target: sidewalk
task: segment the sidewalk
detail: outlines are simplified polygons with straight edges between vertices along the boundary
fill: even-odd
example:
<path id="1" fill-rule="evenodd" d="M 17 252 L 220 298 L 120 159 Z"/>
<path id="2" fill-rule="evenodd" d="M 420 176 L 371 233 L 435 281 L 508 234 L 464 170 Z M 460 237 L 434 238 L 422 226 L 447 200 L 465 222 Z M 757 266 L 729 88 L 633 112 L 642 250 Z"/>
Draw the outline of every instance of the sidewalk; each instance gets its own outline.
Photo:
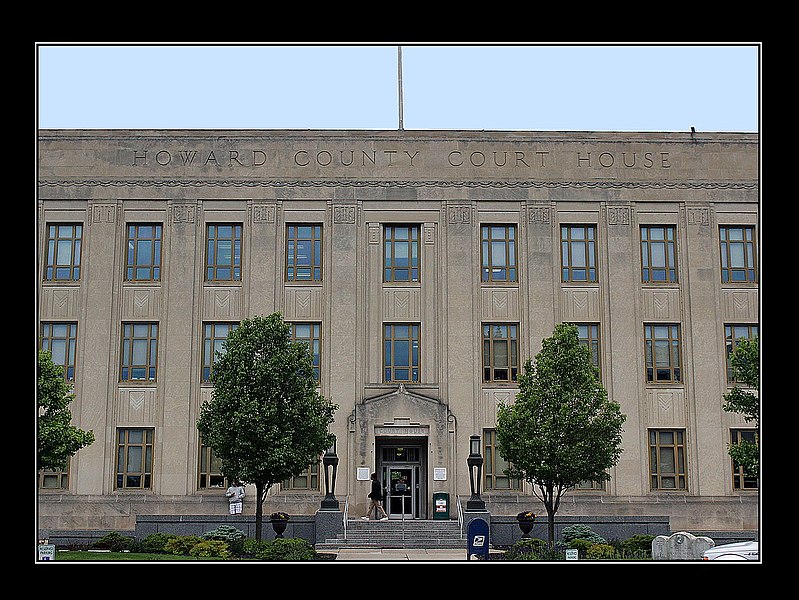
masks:
<path id="1" fill-rule="evenodd" d="M 421 561 L 425 562 L 432 561 L 439 561 L 458 562 L 467 560 L 467 554 L 466 549 L 427 549 L 405 548 L 386 548 L 382 549 L 374 548 L 343 548 L 338 550 L 328 551 L 337 555 L 336 561 Z"/>

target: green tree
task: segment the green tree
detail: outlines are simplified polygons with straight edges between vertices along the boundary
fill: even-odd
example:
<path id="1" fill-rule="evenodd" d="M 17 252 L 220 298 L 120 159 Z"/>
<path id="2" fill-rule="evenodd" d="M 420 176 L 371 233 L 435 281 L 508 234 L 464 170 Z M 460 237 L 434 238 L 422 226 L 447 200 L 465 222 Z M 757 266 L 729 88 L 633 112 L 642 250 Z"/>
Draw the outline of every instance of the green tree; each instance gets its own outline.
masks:
<path id="1" fill-rule="evenodd" d="M 71 425 L 72 415 L 69 405 L 75 397 L 63 376 L 62 368 L 54 363 L 49 352 L 41 349 L 38 354 L 37 379 L 38 422 L 37 427 L 37 469 L 66 470 L 69 458 L 81 448 L 90 445 L 95 439 L 92 431 L 84 431 Z"/>
<path id="2" fill-rule="evenodd" d="M 606 390 L 602 386 L 588 348 L 579 342 L 577 326 L 561 322 L 557 325 L 551 337 L 543 341 L 542 350 L 535 356 L 535 365 L 528 359 L 519 378 L 519 390 L 513 403 L 499 405 L 496 430 L 499 452 L 510 464 L 508 476 L 525 480 L 532 484 L 534 493 L 544 504 L 548 517 L 548 540 L 551 548 L 554 542 L 554 518 L 564 492 L 585 480 L 604 481 L 611 479 L 606 470 L 616 464 L 621 453 L 622 426 L 627 417 L 621 413 L 619 404 L 608 399 Z"/>
<path id="3" fill-rule="evenodd" d="M 321 454 L 332 445 L 334 439 L 328 428 L 338 407 L 319 393 L 313 371 L 311 353 L 306 343 L 291 341 L 290 327 L 278 312 L 268 316 L 245 320 L 229 334 L 215 361 L 211 378 L 214 388 L 212 398 L 202 406 L 197 426 L 205 444 L 212 448 L 221 461 L 221 470 L 226 476 L 256 485 L 256 539 L 261 540 L 263 505 L 268 491 L 274 484 L 297 475 L 319 460 Z"/>
<path id="4" fill-rule="evenodd" d="M 722 408 L 728 412 L 740 413 L 746 422 L 754 422 L 756 429 L 756 440 L 759 440 L 759 412 L 760 408 L 759 397 L 755 392 L 759 389 L 759 345 L 758 338 L 737 340 L 735 348 L 730 357 L 735 382 L 742 384 L 746 389 L 737 385 L 722 397 L 726 400 Z M 737 464 L 741 465 L 746 473 L 755 477 L 759 477 L 759 448 L 757 443 L 753 443 L 747 440 L 743 440 L 736 444 L 730 444 L 728 450 L 729 454 Z"/>

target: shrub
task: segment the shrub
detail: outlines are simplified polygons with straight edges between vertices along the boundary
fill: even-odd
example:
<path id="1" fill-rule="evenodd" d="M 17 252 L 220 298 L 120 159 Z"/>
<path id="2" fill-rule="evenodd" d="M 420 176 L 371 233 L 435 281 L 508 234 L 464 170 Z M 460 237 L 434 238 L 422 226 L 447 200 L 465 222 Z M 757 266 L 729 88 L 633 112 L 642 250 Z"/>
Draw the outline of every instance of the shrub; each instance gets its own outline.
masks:
<path id="1" fill-rule="evenodd" d="M 645 558 L 651 558 L 652 542 L 656 536 L 643 534 L 639 534 L 631 537 L 621 543 L 622 550 L 625 556 Z"/>
<path id="2" fill-rule="evenodd" d="M 207 539 L 200 541 L 193 546 L 189 552 L 190 556 L 203 558 L 212 557 L 229 558 L 231 553 L 227 542 L 220 540 Z"/>
<path id="3" fill-rule="evenodd" d="M 590 560 L 606 560 L 616 558 L 616 553 L 614 547 L 608 544 L 601 544 L 591 543 L 586 551 L 586 558 Z"/>
<path id="4" fill-rule="evenodd" d="M 205 540 L 212 540 L 231 541 L 246 539 L 246 534 L 234 526 L 228 525 L 221 525 L 216 528 L 208 531 L 202 534 L 201 538 Z"/>
<path id="5" fill-rule="evenodd" d="M 256 553 L 255 557 L 261 560 L 280 561 L 309 561 L 315 558 L 316 553 L 312 545 L 307 541 L 301 538 L 277 538 L 266 543 L 263 548 Z"/>
<path id="6" fill-rule="evenodd" d="M 567 548 L 573 549 L 577 549 L 579 554 L 579 558 L 586 558 L 588 549 L 596 543 L 594 542 L 580 538 L 570 540 L 567 544 Z"/>
<path id="7" fill-rule="evenodd" d="M 234 526 L 228 525 L 221 525 L 216 528 L 203 533 L 200 537 L 204 540 L 212 540 L 223 541 L 227 543 L 231 552 L 235 554 L 241 554 L 246 534 Z"/>
<path id="8" fill-rule="evenodd" d="M 589 526 L 585 525 L 575 524 L 564 528 L 562 534 L 563 539 L 567 544 L 574 539 L 581 539 L 600 544 L 607 544 L 606 540 L 594 532 Z"/>
<path id="9" fill-rule="evenodd" d="M 147 553 L 167 553 L 165 548 L 168 541 L 175 536 L 175 534 L 159 533 L 153 533 L 143 538 L 139 544 L 139 551 Z"/>
<path id="10" fill-rule="evenodd" d="M 127 536 L 125 536 L 117 532 L 110 532 L 93 544 L 93 547 L 97 549 L 107 549 L 114 552 L 130 551 L 134 544 L 134 538 Z"/>
<path id="11" fill-rule="evenodd" d="M 257 540 L 252 538 L 248 538 L 242 541 L 240 549 L 238 551 L 238 555 L 249 558 L 255 558 L 260 552 L 264 551 L 267 546 L 270 542 L 267 540 Z"/>
<path id="12" fill-rule="evenodd" d="M 504 554 L 502 558 L 507 561 L 552 561 L 563 560 L 563 553 L 558 549 L 552 549 L 550 550 L 546 541 L 538 538 L 533 538 L 529 539 L 522 539 L 513 544 Z"/>
<path id="13" fill-rule="evenodd" d="M 188 535 L 190 536 L 180 536 L 176 535 L 168 540 L 164 548 L 166 552 L 176 555 L 189 555 L 191 550 L 195 545 L 203 540 L 198 536 Z"/>

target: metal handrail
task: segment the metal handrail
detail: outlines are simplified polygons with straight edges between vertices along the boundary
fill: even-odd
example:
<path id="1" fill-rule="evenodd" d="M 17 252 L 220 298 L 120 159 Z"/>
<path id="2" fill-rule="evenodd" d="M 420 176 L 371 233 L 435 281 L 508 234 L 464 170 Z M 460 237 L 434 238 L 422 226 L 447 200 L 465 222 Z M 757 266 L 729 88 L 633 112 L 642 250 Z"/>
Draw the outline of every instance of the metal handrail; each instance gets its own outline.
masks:
<path id="1" fill-rule="evenodd" d="M 349 499 L 349 495 L 347 495 L 345 499 L 345 505 L 343 513 L 343 520 L 344 540 L 347 540 L 347 523 L 348 519 Z"/>
<path id="2" fill-rule="evenodd" d="M 461 500 L 460 496 L 456 495 L 457 502 L 456 503 L 458 515 L 458 520 L 460 531 L 460 535 L 463 539 L 463 531 L 464 517 Z"/>

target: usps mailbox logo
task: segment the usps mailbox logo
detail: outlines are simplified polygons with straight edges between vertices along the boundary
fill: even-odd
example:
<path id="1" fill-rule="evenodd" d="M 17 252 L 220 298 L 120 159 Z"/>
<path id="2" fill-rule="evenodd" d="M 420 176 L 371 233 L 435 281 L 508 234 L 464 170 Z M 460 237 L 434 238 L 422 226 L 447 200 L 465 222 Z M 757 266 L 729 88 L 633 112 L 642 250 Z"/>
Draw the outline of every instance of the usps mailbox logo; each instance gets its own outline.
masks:
<path id="1" fill-rule="evenodd" d="M 483 547 L 485 544 L 485 536 L 483 535 L 475 535 L 473 539 L 472 545 L 475 547 Z"/>

